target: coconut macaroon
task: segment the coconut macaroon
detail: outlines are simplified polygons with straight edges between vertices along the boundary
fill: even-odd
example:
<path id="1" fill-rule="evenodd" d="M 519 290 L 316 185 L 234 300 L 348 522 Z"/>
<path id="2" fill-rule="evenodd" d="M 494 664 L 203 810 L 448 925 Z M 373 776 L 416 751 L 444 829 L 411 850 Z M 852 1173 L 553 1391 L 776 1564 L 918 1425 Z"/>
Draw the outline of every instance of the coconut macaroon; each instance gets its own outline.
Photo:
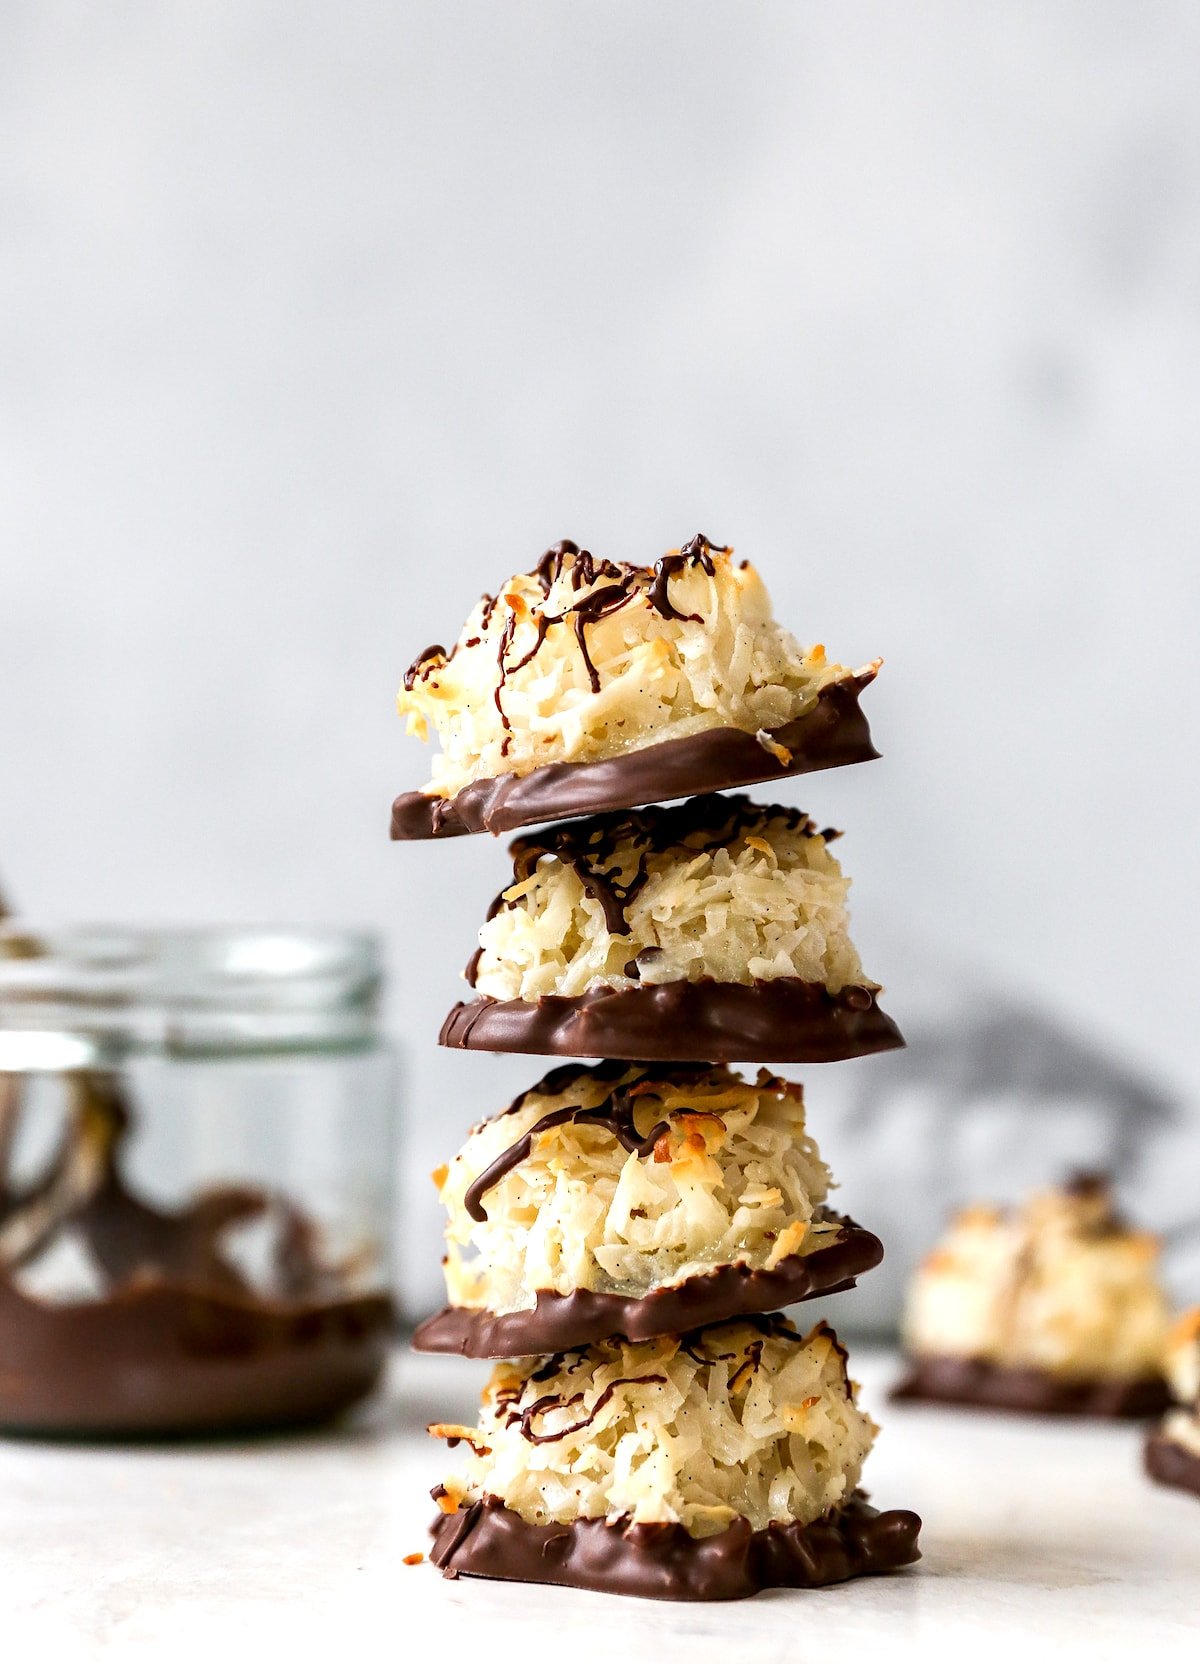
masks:
<path id="1" fill-rule="evenodd" d="M 1168 1336 L 1163 1353 L 1163 1365 L 1175 1404 L 1168 1412 L 1157 1429 L 1149 1435 L 1145 1449 L 1145 1463 L 1148 1474 L 1159 1483 L 1200 1495 L 1200 1307 L 1179 1317 Z"/>
<path id="2" fill-rule="evenodd" d="M 396 799 L 392 836 L 418 838 L 516 827 L 865 760 L 876 756 L 857 698 L 878 670 L 878 661 L 856 672 L 829 660 L 822 645 L 802 647 L 774 621 L 766 590 L 754 568 L 699 534 L 651 568 L 599 559 L 567 540 L 552 547 L 531 572 L 515 575 L 475 607 L 453 648 L 427 647 L 406 673 L 398 703 L 411 731 L 426 739 L 433 728 L 441 745 L 427 787 Z"/>
<path id="3" fill-rule="evenodd" d="M 520 1578 L 671 1598 L 728 1598 L 774 1584 L 812 1585 L 911 1562 L 920 1522 L 911 1514 L 875 1515 L 855 1494 L 877 1428 L 858 1406 L 842 1349 L 823 1323 L 803 1337 L 782 1317 L 738 1321 L 638 1345 L 616 1339 L 583 1349 L 497 1366 L 485 1390 L 477 1427 L 435 1426 L 429 1430 L 468 1451 L 463 1471 L 434 1492 L 440 1507 L 433 1560 L 447 1572 Z"/>
<path id="4" fill-rule="evenodd" d="M 1115 1213 L 1107 1182 L 1088 1174 L 1060 1189 L 1038 1194 L 1016 1211 L 974 1206 L 959 1213 L 940 1245 L 923 1262 L 911 1284 L 902 1333 L 912 1369 L 895 1396 L 981 1404 L 1017 1410 L 1138 1417 L 1155 1414 L 1166 1398 L 1160 1363 L 1169 1310 L 1158 1274 L 1160 1243 L 1155 1236 L 1128 1228 Z"/>
<path id="5" fill-rule="evenodd" d="M 416 1348 L 498 1357 L 554 1351 L 618 1334 L 640 1340 L 779 1306 L 846 1286 L 883 1257 L 879 1239 L 825 1208 L 832 1179 L 806 1129 L 802 1088 L 762 1071 L 751 1084 L 723 1067 L 668 1068 L 612 1063 L 555 1070 L 496 1117 L 475 1127 L 458 1156 L 434 1175 L 449 1216 L 444 1267 L 450 1306 L 417 1330 Z"/>
<path id="6" fill-rule="evenodd" d="M 513 881 L 495 900 L 466 975 L 481 999 L 450 1014 L 441 1043 L 493 1050 L 659 1060 L 824 1061 L 903 1044 L 897 1029 L 875 1004 L 878 985 L 866 977 L 848 930 L 847 880 L 829 846 L 836 836 L 796 809 L 757 806 L 745 797 L 708 794 L 679 805 L 604 815 L 562 825 L 512 843 Z"/>

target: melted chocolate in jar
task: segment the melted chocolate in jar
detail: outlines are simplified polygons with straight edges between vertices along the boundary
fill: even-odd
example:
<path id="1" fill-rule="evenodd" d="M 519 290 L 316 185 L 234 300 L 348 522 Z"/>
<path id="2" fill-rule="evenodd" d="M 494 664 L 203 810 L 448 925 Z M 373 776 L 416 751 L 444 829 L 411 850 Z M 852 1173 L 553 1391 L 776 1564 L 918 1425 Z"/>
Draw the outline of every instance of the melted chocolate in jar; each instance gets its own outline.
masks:
<path id="1" fill-rule="evenodd" d="M 34 1182 L 18 1191 L 5 1177 L 7 1162 L 0 1163 L 0 1425 L 10 1431 L 87 1435 L 153 1436 L 220 1432 L 300 1424 L 334 1416 L 367 1395 L 379 1377 L 394 1320 L 386 1294 L 350 1294 L 342 1271 L 321 1261 L 317 1228 L 296 1206 L 256 1188 L 231 1185 L 209 1190 L 178 1211 L 156 1209 L 132 1193 L 121 1174 L 120 1155 L 133 1127 L 129 1108 L 114 1080 L 92 1073 L 73 1077 L 75 1109 L 59 1150 Z M 77 1239 L 104 1277 L 106 1291 L 97 1299 L 56 1303 L 23 1293 L 17 1274 L 68 1235 Z M 226 1228 L 270 1214 L 278 1218 L 271 1293 L 256 1291 L 221 1247 Z M 13 1134 L 14 1105 L 0 1130 L 0 1155 Z"/>

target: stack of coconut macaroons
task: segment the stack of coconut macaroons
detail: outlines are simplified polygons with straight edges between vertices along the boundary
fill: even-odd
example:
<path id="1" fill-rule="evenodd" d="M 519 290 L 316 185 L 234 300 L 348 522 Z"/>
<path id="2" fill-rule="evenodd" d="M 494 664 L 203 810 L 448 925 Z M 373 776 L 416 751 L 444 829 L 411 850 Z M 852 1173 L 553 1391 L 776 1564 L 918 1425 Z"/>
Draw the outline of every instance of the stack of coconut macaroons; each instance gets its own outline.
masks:
<path id="1" fill-rule="evenodd" d="M 764 1069 L 743 1077 L 728 1065 L 833 1061 L 902 1045 L 847 932 L 846 880 L 830 847 L 836 835 L 798 811 L 719 794 L 736 787 L 874 758 L 858 697 L 879 666 L 851 672 L 780 629 L 755 571 L 700 535 L 650 568 L 599 560 L 566 541 L 478 604 L 453 648 L 429 647 L 409 669 L 399 704 L 418 733 L 441 741 L 430 785 L 396 799 L 392 835 L 407 840 L 543 827 L 514 841 L 512 878 L 494 901 L 466 973 L 474 995 L 446 1017 L 443 1045 L 569 1059 L 480 1126 L 435 1178 L 447 1213 L 447 1307 L 417 1330 L 417 1348 L 497 1360 L 476 1426 L 430 1429 L 466 1453 L 459 1472 L 437 1488 L 434 1560 L 447 1573 L 512 1578 L 676 1599 L 731 1598 L 771 1586 L 811 1587 L 915 1561 L 918 1517 L 870 1508 L 858 1485 L 877 1428 L 858 1405 L 844 1350 L 823 1322 L 802 1335 L 777 1308 L 847 1288 L 883 1256 L 879 1240 L 827 1205 L 832 1179 L 806 1126 L 802 1088 Z"/>

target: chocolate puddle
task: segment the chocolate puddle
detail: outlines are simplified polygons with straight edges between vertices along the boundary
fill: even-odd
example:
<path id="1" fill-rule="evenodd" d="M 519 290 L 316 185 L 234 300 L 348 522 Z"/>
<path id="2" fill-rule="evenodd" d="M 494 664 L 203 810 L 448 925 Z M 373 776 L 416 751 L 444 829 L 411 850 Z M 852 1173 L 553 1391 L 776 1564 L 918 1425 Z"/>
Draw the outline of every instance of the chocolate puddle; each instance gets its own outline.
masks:
<path id="1" fill-rule="evenodd" d="M 432 1527 L 434 1542 L 431 1559 L 449 1578 L 463 1575 L 552 1584 L 662 1600 L 724 1600 L 746 1598 L 771 1587 L 814 1588 L 909 1565 L 918 1559 L 919 1516 L 908 1511 L 877 1512 L 858 1492 L 846 1505 L 811 1525 L 773 1525 L 755 1532 L 743 1518 L 716 1535 L 695 1539 L 679 1524 L 592 1520 L 542 1526 L 531 1524 L 490 1496 L 453 1514 L 441 1514 Z"/>
<path id="2" fill-rule="evenodd" d="M 843 1231 L 833 1242 L 807 1255 L 790 1255 L 771 1271 L 732 1264 L 635 1298 L 582 1289 L 566 1295 L 540 1290 L 534 1309 L 498 1314 L 482 1308 L 447 1307 L 417 1327 L 412 1343 L 415 1350 L 484 1358 L 518 1357 L 571 1350 L 619 1335 L 634 1342 L 692 1330 L 729 1319 L 771 1312 L 779 1307 L 844 1291 L 883 1259 L 883 1245 L 874 1235 L 845 1218 Z"/>

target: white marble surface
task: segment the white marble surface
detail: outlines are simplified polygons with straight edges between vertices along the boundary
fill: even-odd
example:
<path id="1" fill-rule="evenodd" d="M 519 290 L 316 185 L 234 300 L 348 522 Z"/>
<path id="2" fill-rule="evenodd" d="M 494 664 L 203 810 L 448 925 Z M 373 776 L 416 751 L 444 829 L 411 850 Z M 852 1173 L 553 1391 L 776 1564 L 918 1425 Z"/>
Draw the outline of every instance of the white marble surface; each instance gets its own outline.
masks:
<path id="1" fill-rule="evenodd" d="M 428 1488 L 441 1474 L 442 1456 L 421 1431 L 427 1419 L 468 1413 L 476 1369 L 443 1361 L 403 1360 L 387 1400 L 341 1435 L 197 1449 L 94 1449 L 11 1443 L 0 1447 L 0 1609 L 5 1659 L 297 1660 L 419 1657 L 457 1662 L 485 1646 L 502 1660 L 656 1659 L 661 1664 L 802 1664 L 810 1658 L 913 1660 L 1022 1654 L 1031 1659 L 1195 1658 L 1200 1580 L 1200 1503 L 1153 1488 L 1139 1476 L 1137 1431 L 891 1408 L 870 1473 L 879 1504 L 916 1506 L 926 1520 L 923 1564 L 904 1574 L 813 1593 L 775 1593 L 727 1606 L 680 1607 L 563 1591 L 443 1580 L 427 1565 L 405 1568 L 403 1555 L 424 1548 Z M 890 1360 L 858 1356 L 866 1401 L 878 1410 Z"/>

